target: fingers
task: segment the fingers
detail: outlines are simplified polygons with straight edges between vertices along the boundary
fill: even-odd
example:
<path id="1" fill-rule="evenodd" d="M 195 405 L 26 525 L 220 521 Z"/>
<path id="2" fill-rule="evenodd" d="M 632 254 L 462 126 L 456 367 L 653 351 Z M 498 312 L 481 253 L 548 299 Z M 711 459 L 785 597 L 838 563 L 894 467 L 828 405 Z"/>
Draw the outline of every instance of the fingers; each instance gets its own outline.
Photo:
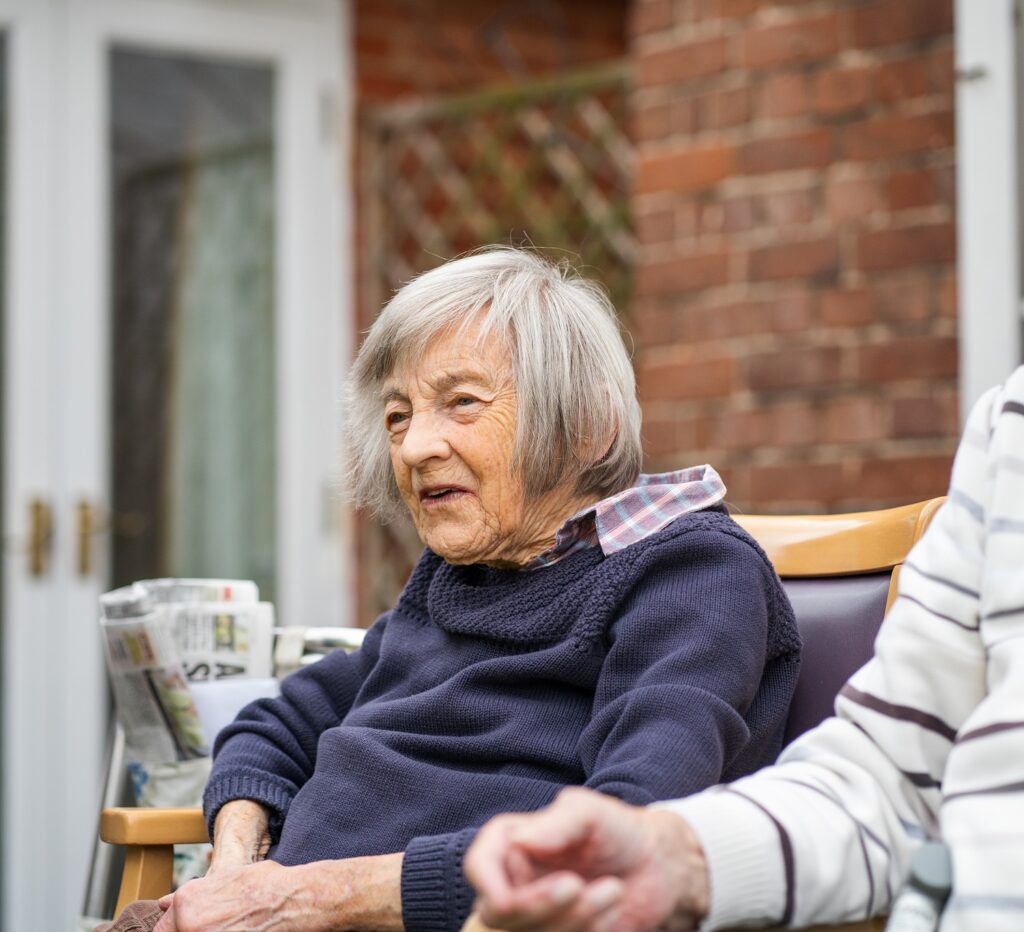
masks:
<path id="1" fill-rule="evenodd" d="M 479 831 L 464 858 L 464 873 L 478 892 L 504 907 L 512 893 L 513 882 L 507 861 L 508 838 L 515 820 L 513 816 L 500 816 L 491 820 Z"/>
<path id="2" fill-rule="evenodd" d="M 608 839 L 618 836 L 628 837 L 636 830 L 636 817 L 642 810 L 597 792 L 579 787 L 570 787 L 562 790 L 551 805 L 540 811 L 520 816 L 509 837 L 509 842 L 520 846 L 529 854 L 543 860 L 557 860 L 564 855 L 587 846 L 597 837 Z"/>
<path id="3" fill-rule="evenodd" d="M 492 927 L 513 930 L 542 930 L 546 932 L 583 932 L 600 928 L 615 929 L 614 922 L 600 922 L 621 900 L 624 886 L 617 878 L 605 877 L 586 884 L 577 876 L 564 871 L 546 876 L 516 891 L 502 910 L 483 897 L 479 902 L 480 919 Z"/>
<path id="4" fill-rule="evenodd" d="M 171 900 L 163 915 L 154 927 L 152 932 L 177 932 L 177 926 L 174 918 L 173 895 L 168 895 L 160 899 L 161 908 L 163 908 L 163 901 L 167 899 Z"/>

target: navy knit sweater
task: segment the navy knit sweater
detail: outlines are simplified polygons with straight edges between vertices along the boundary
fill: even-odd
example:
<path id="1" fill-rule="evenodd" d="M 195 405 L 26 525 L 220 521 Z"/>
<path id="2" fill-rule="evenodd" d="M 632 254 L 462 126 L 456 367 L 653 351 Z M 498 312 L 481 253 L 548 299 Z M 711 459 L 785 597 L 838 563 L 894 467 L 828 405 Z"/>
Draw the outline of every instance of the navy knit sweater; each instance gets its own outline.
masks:
<path id="1" fill-rule="evenodd" d="M 781 747 L 782 726 L 798 673 L 799 641 L 792 610 L 771 566 L 754 541 L 720 511 L 688 513 L 661 531 L 607 558 L 594 546 L 541 571 L 526 573 L 449 565 L 426 550 L 396 606 L 375 624 L 357 654 L 334 653 L 283 681 L 281 698 L 254 702 L 219 736 L 204 802 L 210 829 L 221 806 L 232 799 L 254 799 L 271 810 L 272 858 L 285 864 L 403 851 L 402 916 L 408 931 L 458 929 L 474 900 L 461 872 L 462 855 L 479 825 L 498 812 L 534 810 L 550 802 L 562 786 L 579 783 L 635 804 L 682 796 L 772 762 Z"/>

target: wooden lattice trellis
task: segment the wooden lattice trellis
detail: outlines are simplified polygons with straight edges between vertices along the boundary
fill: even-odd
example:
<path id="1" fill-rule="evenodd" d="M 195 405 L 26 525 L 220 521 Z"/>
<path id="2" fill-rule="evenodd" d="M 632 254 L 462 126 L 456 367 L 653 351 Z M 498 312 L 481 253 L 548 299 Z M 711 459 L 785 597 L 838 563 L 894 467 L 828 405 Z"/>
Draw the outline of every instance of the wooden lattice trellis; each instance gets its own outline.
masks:
<path id="1" fill-rule="evenodd" d="M 413 276 L 481 245 L 499 243 L 534 246 L 554 258 L 568 257 L 582 272 L 604 283 L 620 313 L 627 310 L 634 246 L 629 215 L 631 146 L 627 133 L 627 75 L 624 65 L 615 65 L 545 81 L 460 96 L 380 107 L 365 115 L 361 123 L 360 190 L 362 268 L 360 297 L 364 320 L 370 320 L 393 292 Z M 369 527 L 364 569 L 370 576 L 364 615 L 368 618 L 392 605 L 421 546 L 409 529 Z"/>
<path id="2" fill-rule="evenodd" d="M 630 227 L 628 202 L 631 154 L 626 125 L 626 70 L 618 65 L 548 81 L 462 96 L 378 108 L 363 120 L 362 202 L 367 263 L 363 307 L 375 310 L 396 288 L 416 274 L 478 246 L 490 243 L 525 243 L 578 257 L 582 268 L 603 281 L 622 308 L 628 295 L 634 243 Z"/>

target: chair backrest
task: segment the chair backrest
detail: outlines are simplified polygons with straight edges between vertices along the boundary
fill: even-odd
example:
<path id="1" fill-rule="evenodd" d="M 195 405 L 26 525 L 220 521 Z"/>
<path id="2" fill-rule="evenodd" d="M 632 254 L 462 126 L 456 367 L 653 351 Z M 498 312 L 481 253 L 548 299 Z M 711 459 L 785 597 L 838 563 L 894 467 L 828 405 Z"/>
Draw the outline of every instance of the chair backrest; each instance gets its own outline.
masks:
<path id="1" fill-rule="evenodd" d="M 897 576 L 905 557 L 944 500 L 940 498 L 911 505 L 879 511 L 825 516 L 733 516 L 758 541 L 774 565 L 793 604 L 803 643 L 801 671 L 788 717 L 785 738 L 786 744 L 833 713 L 834 698 L 848 677 L 872 657 L 875 637 L 887 610 L 895 598 Z"/>

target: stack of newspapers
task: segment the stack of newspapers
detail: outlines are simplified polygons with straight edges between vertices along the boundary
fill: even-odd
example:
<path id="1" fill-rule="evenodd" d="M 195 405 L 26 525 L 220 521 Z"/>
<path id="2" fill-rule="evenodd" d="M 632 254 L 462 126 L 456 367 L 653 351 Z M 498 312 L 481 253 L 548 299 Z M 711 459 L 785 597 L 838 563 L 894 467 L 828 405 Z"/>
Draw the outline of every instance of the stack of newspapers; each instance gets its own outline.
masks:
<path id="1" fill-rule="evenodd" d="M 139 582 L 101 595 L 101 623 L 117 713 L 125 738 L 125 757 L 137 806 L 198 806 L 210 767 L 210 746 L 218 731 L 249 700 L 277 693 L 277 683 L 272 676 L 274 611 L 271 603 L 260 602 L 256 584 L 250 581 L 199 579 L 158 579 Z M 175 885 L 205 873 L 211 852 L 210 845 L 178 845 L 174 857 Z"/>
<path id="2" fill-rule="evenodd" d="M 197 684 L 235 680 L 268 680 L 272 675 L 273 605 L 259 600 L 257 586 L 249 580 L 155 579 L 136 583 L 101 595 L 101 623 L 106 642 L 107 660 L 119 718 L 124 729 L 128 759 L 147 762 L 175 762 L 207 757 L 213 736 L 205 730 L 196 706 Z"/>

